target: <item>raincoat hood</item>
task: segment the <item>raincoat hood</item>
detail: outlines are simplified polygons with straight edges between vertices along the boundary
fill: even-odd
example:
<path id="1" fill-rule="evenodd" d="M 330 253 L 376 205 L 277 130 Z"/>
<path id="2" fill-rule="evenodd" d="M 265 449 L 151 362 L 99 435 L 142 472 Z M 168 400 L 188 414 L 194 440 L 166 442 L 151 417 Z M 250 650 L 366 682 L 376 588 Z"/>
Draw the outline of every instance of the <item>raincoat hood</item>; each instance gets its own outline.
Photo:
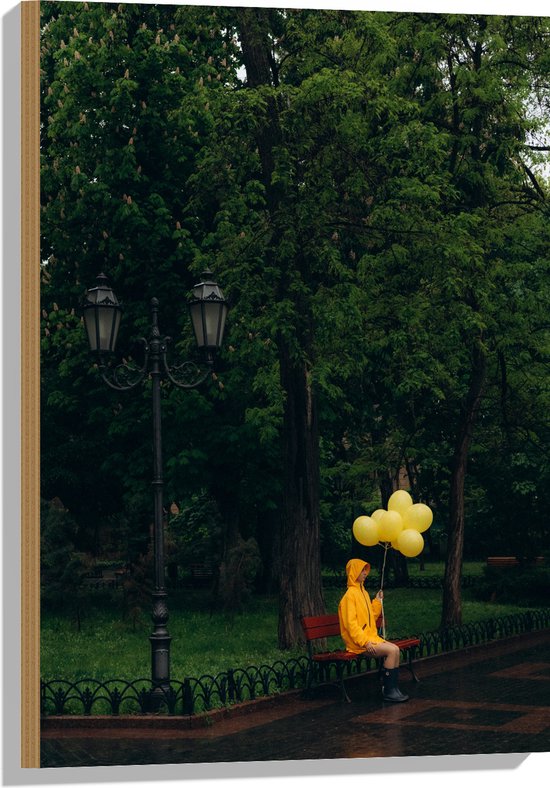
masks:
<path id="1" fill-rule="evenodd" d="M 366 566 L 367 570 L 367 575 L 370 571 L 370 564 L 360 559 L 352 559 L 346 564 L 347 583 L 347 587 L 361 587 L 357 580 L 362 571 Z"/>

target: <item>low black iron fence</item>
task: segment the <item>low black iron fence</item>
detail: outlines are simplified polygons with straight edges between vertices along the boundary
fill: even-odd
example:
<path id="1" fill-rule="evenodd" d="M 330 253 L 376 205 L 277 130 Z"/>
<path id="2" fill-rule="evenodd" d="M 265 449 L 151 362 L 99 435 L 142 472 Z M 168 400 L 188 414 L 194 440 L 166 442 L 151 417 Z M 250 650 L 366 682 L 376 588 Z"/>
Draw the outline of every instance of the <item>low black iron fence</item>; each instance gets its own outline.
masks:
<path id="1" fill-rule="evenodd" d="M 41 682 L 41 712 L 42 716 L 75 714 L 82 715 L 108 715 L 157 713 L 180 716 L 193 714 L 291 690 L 306 688 L 308 661 L 306 655 L 285 661 L 279 661 L 274 664 L 227 670 L 215 676 L 205 674 L 199 678 L 186 678 L 182 681 L 171 680 L 169 687 L 154 687 L 150 679 L 100 681 L 92 679 L 84 679 L 74 682 L 56 679 Z M 448 629 L 419 634 L 420 643 L 415 658 L 430 656 L 550 627 L 550 608 L 500 617 Z M 346 668 L 348 675 L 376 668 L 375 660 L 365 657 L 356 663 L 350 663 Z M 335 678 L 335 666 L 323 665 L 323 675 L 316 677 L 324 682 Z"/>
<path id="2" fill-rule="evenodd" d="M 420 645 L 417 653 L 417 657 L 426 657 L 450 651 L 457 650 L 529 632 L 542 630 L 550 627 L 550 608 L 548 608 L 500 617 L 430 632 L 420 635 Z"/>
<path id="3" fill-rule="evenodd" d="M 186 678 L 182 681 L 171 680 L 169 687 L 156 687 L 150 679 L 141 678 L 133 681 L 83 679 L 73 682 L 57 679 L 41 683 L 41 712 L 42 716 L 74 714 L 94 715 L 145 714 L 153 712 L 174 715 L 190 715 L 228 705 L 305 687 L 308 661 L 304 656 L 286 661 L 279 661 L 272 665 L 250 666 L 246 668 L 231 669 L 216 676 L 204 675 L 199 678 Z"/>

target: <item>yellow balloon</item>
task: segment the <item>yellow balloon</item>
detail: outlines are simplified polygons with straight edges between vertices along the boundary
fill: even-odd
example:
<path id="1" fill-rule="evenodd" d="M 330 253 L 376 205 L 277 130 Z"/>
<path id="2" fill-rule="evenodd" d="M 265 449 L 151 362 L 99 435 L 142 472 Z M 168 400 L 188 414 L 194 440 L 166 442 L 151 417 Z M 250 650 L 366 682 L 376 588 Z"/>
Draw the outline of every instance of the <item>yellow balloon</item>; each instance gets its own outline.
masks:
<path id="1" fill-rule="evenodd" d="M 354 521 L 352 529 L 355 539 L 361 544 L 365 546 L 372 546 L 377 544 L 379 540 L 379 528 L 377 523 L 371 518 L 367 516 L 360 516 Z"/>
<path id="2" fill-rule="evenodd" d="M 413 505 L 413 499 L 407 491 L 401 489 L 394 492 L 390 497 L 388 501 L 388 510 L 393 510 L 399 512 L 402 516 L 409 507 Z"/>
<path id="3" fill-rule="evenodd" d="M 376 510 L 371 514 L 371 518 L 377 521 L 379 521 L 381 516 L 386 512 L 386 510 L 381 508 Z"/>
<path id="4" fill-rule="evenodd" d="M 396 539 L 402 530 L 403 526 L 403 521 L 400 513 L 396 511 L 385 511 L 378 521 L 380 537 L 382 541 L 390 542 Z"/>
<path id="5" fill-rule="evenodd" d="M 416 503 L 407 509 L 403 516 L 403 525 L 404 529 L 413 529 L 421 533 L 427 530 L 431 525 L 433 521 L 433 514 L 431 509 L 426 504 L 420 503 Z"/>
<path id="6" fill-rule="evenodd" d="M 398 537 L 397 542 L 399 551 L 406 557 L 413 557 L 417 556 L 422 552 L 424 545 L 424 540 L 421 534 L 417 530 L 410 528 L 405 528 Z"/>

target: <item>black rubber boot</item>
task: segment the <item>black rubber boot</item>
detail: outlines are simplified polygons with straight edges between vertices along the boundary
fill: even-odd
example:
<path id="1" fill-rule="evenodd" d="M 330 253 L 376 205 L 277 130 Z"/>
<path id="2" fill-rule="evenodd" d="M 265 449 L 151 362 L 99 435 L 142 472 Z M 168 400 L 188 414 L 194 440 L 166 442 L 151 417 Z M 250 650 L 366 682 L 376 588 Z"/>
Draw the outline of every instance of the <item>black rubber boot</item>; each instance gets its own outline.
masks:
<path id="1" fill-rule="evenodd" d="M 387 701 L 396 702 L 403 702 L 408 700 L 409 696 L 401 692 L 397 686 L 398 678 L 399 668 L 387 669 L 383 667 L 383 699 Z"/>

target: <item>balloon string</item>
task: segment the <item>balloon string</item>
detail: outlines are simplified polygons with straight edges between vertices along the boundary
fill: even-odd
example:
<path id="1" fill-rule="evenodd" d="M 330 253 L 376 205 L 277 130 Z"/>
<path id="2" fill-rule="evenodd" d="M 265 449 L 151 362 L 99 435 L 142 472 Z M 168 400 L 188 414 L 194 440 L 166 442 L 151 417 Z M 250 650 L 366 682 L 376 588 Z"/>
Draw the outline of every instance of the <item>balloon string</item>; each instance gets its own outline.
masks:
<path id="1" fill-rule="evenodd" d="M 385 571 L 386 559 L 388 548 L 388 543 L 384 543 L 384 556 L 382 569 L 381 576 L 381 581 L 380 590 L 383 590 L 384 578 Z"/>
<path id="2" fill-rule="evenodd" d="M 388 543 L 384 543 L 384 556 L 381 577 L 380 591 L 383 591 L 384 579 L 386 560 L 388 548 Z M 382 623 L 382 634 L 384 641 L 386 638 L 386 630 L 385 621 L 384 606 L 383 599 L 381 599 Z"/>

